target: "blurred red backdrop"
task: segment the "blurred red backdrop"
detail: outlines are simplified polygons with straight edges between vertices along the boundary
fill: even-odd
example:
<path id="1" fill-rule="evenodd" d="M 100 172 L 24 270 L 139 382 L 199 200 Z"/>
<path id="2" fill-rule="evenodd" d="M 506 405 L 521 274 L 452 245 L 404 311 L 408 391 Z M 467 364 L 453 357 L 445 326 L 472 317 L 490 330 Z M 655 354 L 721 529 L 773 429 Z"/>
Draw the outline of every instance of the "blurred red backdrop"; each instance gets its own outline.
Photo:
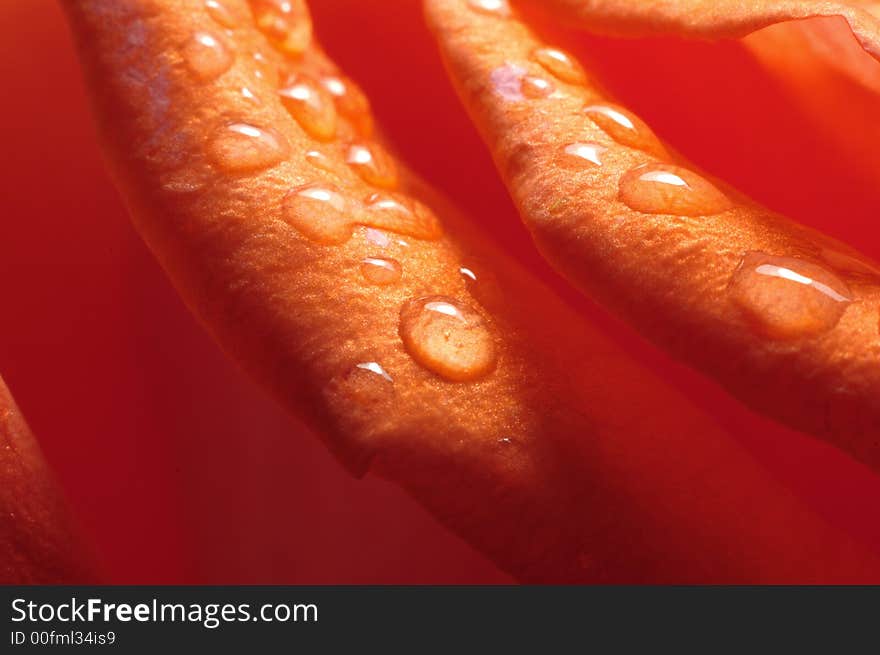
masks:
<path id="1" fill-rule="evenodd" d="M 54 0 L 0 0 L 0 71 L 7 86 L 0 110 L 4 151 L 0 276 L 5 309 L 0 326 L 0 369 L 41 442 L 112 582 L 165 583 L 408 583 L 508 582 L 509 578 L 434 521 L 397 489 L 373 478 L 350 479 L 316 441 L 261 393 L 212 343 L 188 313 L 129 224 L 125 212 L 102 167 L 73 49 Z M 568 289 L 536 255 L 479 140 L 446 81 L 416 2 L 312 1 L 317 31 L 332 56 L 365 88 L 396 147 L 413 166 L 449 194 L 572 303 L 607 328 L 615 338 L 710 411 L 770 469 L 828 519 L 880 547 L 880 479 L 835 450 L 749 414 L 709 382 L 671 362 Z M 875 217 L 877 194 L 858 168 L 840 172 L 833 145 L 806 123 L 791 100 L 738 44 L 680 43 L 672 40 L 622 41 L 579 36 L 571 46 L 605 77 L 611 87 L 686 155 L 770 205 L 860 245 L 872 255 L 880 253 Z"/>

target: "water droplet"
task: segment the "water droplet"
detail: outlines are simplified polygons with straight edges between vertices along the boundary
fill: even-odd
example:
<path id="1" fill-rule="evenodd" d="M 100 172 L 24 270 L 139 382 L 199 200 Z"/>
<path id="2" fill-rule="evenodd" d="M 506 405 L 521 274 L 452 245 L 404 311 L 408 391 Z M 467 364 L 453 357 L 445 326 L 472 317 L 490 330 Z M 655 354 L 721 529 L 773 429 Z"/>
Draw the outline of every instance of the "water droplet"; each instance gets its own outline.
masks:
<path id="1" fill-rule="evenodd" d="M 364 362 L 356 365 L 357 368 L 363 370 L 370 372 L 383 378 L 389 382 L 393 382 L 392 378 L 378 362 Z"/>
<path id="2" fill-rule="evenodd" d="M 321 79 L 322 85 L 334 98 L 338 112 L 350 120 L 358 131 L 361 136 L 367 138 L 372 134 L 373 124 L 369 102 L 366 96 L 359 86 L 349 79 L 338 76 L 326 76 Z"/>
<path id="3" fill-rule="evenodd" d="M 294 188 L 283 199 L 283 213 L 286 221 L 309 239 L 324 244 L 342 244 L 351 237 L 353 226 L 349 202 L 333 184 L 313 183 Z"/>
<path id="4" fill-rule="evenodd" d="M 221 41 L 219 36 L 204 32 L 197 32 L 183 48 L 183 56 L 187 65 L 194 74 L 201 79 L 207 81 L 214 79 L 229 69 L 234 59 L 233 55 L 229 48 Z"/>
<path id="5" fill-rule="evenodd" d="M 319 150 L 310 150 L 305 153 L 305 157 L 308 162 L 318 168 L 327 171 L 332 171 L 333 167 L 332 162 L 328 156 Z"/>
<path id="6" fill-rule="evenodd" d="M 388 235 L 380 230 L 372 228 L 366 228 L 365 233 L 365 238 L 371 243 L 381 248 L 385 248 L 389 246 L 390 242 L 390 239 Z"/>
<path id="7" fill-rule="evenodd" d="M 368 257 L 362 260 L 360 268 L 361 272 L 366 280 L 373 284 L 382 286 L 392 284 L 400 279 L 402 272 L 402 267 L 396 260 L 376 257 Z"/>
<path id="8" fill-rule="evenodd" d="M 278 92 L 285 107 L 303 129 L 312 137 L 324 141 L 332 139 L 336 132 L 336 112 L 332 98 L 327 91 L 319 86 L 311 79 L 304 75 L 296 75 Z"/>
<path id="9" fill-rule="evenodd" d="M 492 334 L 480 313 L 456 300 L 442 296 L 429 296 L 409 301 L 402 309 L 399 331 L 406 349 L 417 363 L 443 378 L 453 381 L 469 381 L 483 377 L 494 369 L 496 362 L 496 351 Z"/>
<path id="10" fill-rule="evenodd" d="M 477 277 L 475 273 L 470 269 L 463 266 L 459 268 L 459 272 L 468 284 L 473 283 L 477 281 Z"/>
<path id="11" fill-rule="evenodd" d="M 532 52 L 532 58 L 551 74 L 563 81 L 572 84 L 585 84 L 587 81 L 586 73 L 579 63 L 569 54 L 559 49 L 550 47 L 543 47 L 537 49 Z"/>
<path id="12" fill-rule="evenodd" d="M 541 77 L 529 75 L 524 75 L 521 80 L 521 91 L 522 95 L 528 98 L 538 99 L 550 96 L 555 90 L 555 86 L 549 81 Z"/>
<path id="13" fill-rule="evenodd" d="M 644 151 L 659 157 L 664 157 L 668 154 L 662 144 L 647 125 L 639 118 L 621 107 L 607 104 L 596 104 L 585 107 L 583 111 L 595 124 L 612 138 L 623 145 Z"/>
<path id="14" fill-rule="evenodd" d="M 469 4 L 472 9 L 481 13 L 506 17 L 511 15 L 510 7 L 507 0 L 470 0 Z"/>
<path id="15" fill-rule="evenodd" d="M 224 169 L 234 172 L 244 172 L 253 171 L 275 165 L 285 158 L 288 152 L 287 143 L 281 135 L 268 128 L 262 128 L 246 123 L 232 123 L 221 128 L 209 145 L 210 156 L 215 164 Z"/>
<path id="16" fill-rule="evenodd" d="M 312 33 L 312 22 L 306 6 L 304 0 L 251 0 L 252 7 L 257 27 L 266 35 L 276 48 L 289 55 L 300 55 L 306 50 L 311 41 Z"/>
<path id="17" fill-rule="evenodd" d="M 608 149 L 595 143 L 578 142 L 569 145 L 564 148 L 564 152 L 568 155 L 574 158 L 579 162 L 587 161 L 597 166 L 602 166 L 601 155 Z"/>
<path id="18" fill-rule="evenodd" d="M 801 259 L 775 256 L 755 251 L 746 254 L 730 282 L 730 291 L 734 301 L 753 325 L 766 336 L 776 339 L 790 339 L 817 335 L 832 329 L 838 322 L 852 300 L 851 293 L 845 283 L 823 267 Z"/>
<path id="19" fill-rule="evenodd" d="M 366 199 L 363 215 L 358 217 L 358 222 L 371 227 L 386 230 L 424 240 L 438 239 L 442 232 L 437 218 L 429 208 L 415 199 L 400 194 L 380 193 L 374 193 Z"/>
<path id="20" fill-rule="evenodd" d="M 205 6 L 206 10 L 213 20 L 225 28 L 237 28 L 238 22 L 229 9 L 218 0 L 205 0 Z"/>
<path id="21" fill-rule="evenodd" d="M 346 161 L 353 170 L 367 183 L 381 188 L 390 189 L 396 188 L 398 181 L 397 168 L 390 154 L 377 143 L 356 142 L 348 146 Z"/>
<path id="22" fill-rule="evenodd" d="M 241 95 L 245 98 L 251 101 L 259 106 L 260 102 L 256 95 L 247 87 L 242 87 L 240 91 Z"/>
<path id="23" fill-rule="evenodd" d="M 689 216 L 703 216 L 716 214 L 729 209 L 732 205 L 728 198 L 708 181 L 691 171 L 677 166 L 661 164 L 643 164 L 632 169 L 621 178 L 619 186 L 621 199 L 631 208 L 644 213 Z"/>

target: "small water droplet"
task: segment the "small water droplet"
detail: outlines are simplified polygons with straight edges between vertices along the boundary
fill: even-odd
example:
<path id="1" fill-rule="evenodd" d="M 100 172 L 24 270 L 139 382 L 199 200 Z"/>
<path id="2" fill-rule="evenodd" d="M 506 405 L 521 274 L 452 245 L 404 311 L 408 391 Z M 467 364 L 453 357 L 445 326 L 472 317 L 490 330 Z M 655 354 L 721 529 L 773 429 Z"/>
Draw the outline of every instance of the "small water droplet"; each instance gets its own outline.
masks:
<path id="1" fill-rule="evenodd" d="M 477 277 L 475 273 L 469 268 L 463 266 L 459 268 L 460 275 L 461 274 L 468 284 L 473 283 L 477 281 Z"/>
<path id="2" fill-rule="evenodd" d="M 399 331 L 406 349 L 417 363 L 441 377 L 451 381 L 468 381 L 482 378 L 494 369 L 497 355 L 493 338 L 486 322 L 480 313 L 456 300 L 442 296 L 428 296 L 409 301 L 402 309 Z"/>
<path id="3" fill-rule="evenodd" d="M 365 238 L 371 243 L 381 248 L 385 248 L 389 246 L 390 240 L 389 236 L 383 231 L 372 228 L 366 228 L 365 233 Z"/>
<path id="4" fill-rule="evenodd" d="M 242 87 L 240 90 L 241 95 L 245 98 L 251 101 L 259 106 L 260 102 L 256 95 L 247 87 Z"/>
<path id="5" fill-rule="evenodd" d="M 684 216 L 705 216 L 721 213 L 732 206 L 728 198 L 712 184 L 700 176 L 684 168 L 663 164 L 643 164 L 628 171 L 621 179 L 619 185 L 621 200 L 636 211 L 653 214 L 666 214 Z"/>
<path id="6" fill-rule="evenodd" d="M 340 76 L 331 75 L 322 77 L 321 83 L 334 99 L 338 112 L 351 121 L 362 137 L 369 138 L 372 133 L 373 125 L 369 101 L 360 87 L 351 80 Z"/>
<path id="7" fill-rule="evenodd" d="M 503 17 L 507 17 L 511 15 L 510 7 L 507 0 L 469 0 L 469 4 L 472 9 L 481 13 Z"/>
<path id="8" fill-rule="evenodd" d="M 431 240 L 439 238 L 441 231 L 438 219 L 430 209 L 419 201 L 401 194 L 381 193 L 374 193 L 369 196 L 366 201 L 363 215 L 358 217 L 358 222 L 371 227 L 386 230 L 424 240 Z"/>
<path id="9" fill-rule="evenodd" d="M 521 91 L 522 95 L 528 98 L 536 99 L 545 98 L 551 95 L 555 91 L 555 87 L 550 81 L 538 76 L 526 75 L 521 78 Z"/>
<path id="10" fill-rule="evenodd" d="M 391 284 L 399 280 L 402 273 L 402 267 L 396 260 L 377 257 L 368 257 L 362 260 L 360 268 L 361 272 L 366 280 L 373 284 L 383 286 Z"/>
<path id="11" fill-rule="evenodd" d="M 199 78 L 206 81 L 214 79 L 229 69 L 234 59 L 232 52 L 221 40 L 219 36 L 205 32 L 198 32 L 188 41 L 183 50 L 183 57 L 190 70 Z"/>
<path id="12" fill-rule="evenodd" d="M 227 7 L 219 0 L 205 0 L 205 6 L 206 10 L 213 20 L 222 26 L 231 29 L 237 27 L 238 23 L 235 17 Z"/>
<path id="13" fill-rule="evenodd" d="M 302 54 L 310 44 L 312 36 L 312 22 L 304 0 L 251 0 L 252 7 L 257 27 L 268 37 L 275 47 L 286 54 L 296 56 Z"/>
<path id="14" fill-rule="evenodd" d="M 272 64 L 267 56 L 263 52 L 257 51 L 251 55 L 255 65 L 254 76 L 259 80 L 264 80 L 273 87 L 278 85 L 278 71 Z"/>
<path id="15" fill-rule="evenodd" d="M 582 142 L 576 142 L 565 147 L 564 152 L 571 157 L 580 163 L 587 161 L 597 166 L 602 166 L 601 155 L 607 151 L 607 148 L 594 143 Z"/>
<path id="16" fill-rule="evenodd" d="M 214 163 L 223 169 L 233 172 L 247 172 L 269 167 L 282 161 L 288 153 L 287 143 L 281 135 L 268 128 L 262 128 L 246 123 L 232 123 L 221 128 L 209 145 L 210 156 Z"/>
<path id="17" fill-rule="evenodd" d="M 356 368 L 372 373 L 381 377 L 389 382 L 393 382 L 392 378 L 378 362 L 364 362 L 356 365 Z"/>
<path id="18" fill-rule="evenodd" d="M 326 154 L 318 150 L 310 150 L 305 153 L 305 157 L 308 162 L 318 168 L 327 171 L 333 171 L 333 166 L 331 160 Z"/>
<path id="19" fill-rule="evenodd" d="M 585 84 L 587 80 L 586 73 L 579 63 L 569 54 L 559 49 L 550 47 L 543 47 L 532 51 L 532 58 L 546 70 L 560 80 L 572 84 Z"/>
<path id="20" fill-rule="evenodd" d="M 845 283 L 823 267 L 801 259 L 775 256 L 755 251 L 746 254 L 732 278 L 729 288 L 734 301 L 753 325 L 766 336 L 776 339 L 790 339 L 817 335 L 828 331 L 836 325 L 852 300 L 851 292 Z"/>
<path id="21" fill-rule="evenodd" d="M 353 226 L 350 210 L 350 202 L 340 192 L 338 188 L 331 184 L 313 183 L 294 188 L 283 199 L 283 212 L 286 222 L 310 239 L 323 244 L 342 244 L 351 237 Z"/>
<path id="22" fill-rule="evenodd" d="M 398 175 L 397 168 L 390 154 L 382 147 L 376 143 L 357 142 L 347 146 L 346 161 L 353 170 L 367 183 L 380 188 L 393 189 L 397 187 L 398 181 Z"/>
<path id="23" fill-rule="evenodd" d="M 596 104 L 585 107 L 583 111 L 595 124 L 612 138 L 623 145 L 644 151 L 659 157 L 664 157 L 668 154 L 660 141 L 647 125 L 639 118 L 621 107 L 608 104 Z"/>
<path id="24" fill-rule="evenodd" d="M 295 75 L 278 92 L 285 107 L 301 127 L 312 137 L 324 141 L 332 139 L 336 132 L 336 112 L 333 100 L 329 93 L 310 78 L 304 75 Z"/>

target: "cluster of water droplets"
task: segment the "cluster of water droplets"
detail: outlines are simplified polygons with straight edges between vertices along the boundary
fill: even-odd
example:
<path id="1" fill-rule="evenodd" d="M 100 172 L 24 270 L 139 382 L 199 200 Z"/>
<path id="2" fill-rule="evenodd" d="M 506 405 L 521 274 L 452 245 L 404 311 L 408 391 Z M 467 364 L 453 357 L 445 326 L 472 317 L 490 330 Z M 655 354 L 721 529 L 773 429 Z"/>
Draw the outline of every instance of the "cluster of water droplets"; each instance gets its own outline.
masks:
<path id="1" fill-rule="evenodd" d="M 834 328 L 854 298 L 846 283 L 824 265 L 802 258 L 778 256 L 760 252 L 749 252 L 744 255 L 730 281 L 729 291 L 732 301 L 755 330 L 772 339 L 792 339 L 819 335 Z M 717 215 L 735 207 L 729 198 L 712 183 L 691 170 L 661 161 L 648 161 L 628 170 L 619 180 L 619 199 L 630 208 L 642 213 L 693 217 Z M 587 104 L 582 110 L 585 117 L 615 142 L 660 159 L 669 159 L 669 154 L 663 144 L 641 119 L 621 106 L 604 102 Z M 490 83 L 494 93 L 507 101 L 519 102 L 550 97 L 555 89 L 554 82 L 531 73 L 526 65 L 508 62 L 490 72 Z M 554 47 L 538 47 L 531 52 L 530 60 L 559 82 L 582 86 L 588 79 L 582 67 L 570 54 Z M 585 140 L 567 144 L 562 149 L 562 161 L 571 166 L 603 166 L 609 145 Z M 861 276 L 868 267 L 873 280 L 880 279 L 880 271 L 856 258 L 843 255 L 832 249 L 824 251 L 821 259 L 832 264 L 845 259 L 842 269 Z M 469 0 L 470 7 L 476 12 L 504 19 L 513 15 L 506 0 Z"/>
<path id="2" fill-rule="evenodd" d="M 371 140 L 372 120 L 368 100 L 354 82 L 339 74 L 314 77 L 299 72 L 283 78 L 262 52 L 251 53 L 256 78 L 277 85 L 278 98 L 291 116 L 317 144 L 303 155 L 317 169 L 334 172 L 334 157 L 345 162 L 360 179 L 374 190 L 362 198 L 328 181 L 317 181 L 290 189 L 281 201 L 282 218 L 306 238 L 324 246 L 347 243 L 357 226 L 365 227 L 367 240 L 381 250 L 392 243 L 390 233 L 422 240 L 437 240 L 442 234 L 438 219 L 430 209 L 416 199 L 399 191 L 400 177 L 393 157 L 377 142 Z M 458 382 L 474 380 L 487 375 L 495 367 L 495 341 L 482 314 L 468 302 L 446 296 L 430 296 L 409 300 L 400 311 L 399 335 L 412 360 L 444 379 Z M 288 157 L 291 149 L 284 136 L 274 129 L 238 120 L 222 125 L 208 144 L 209 159 L 217 168 L 235 174 L 247 174 L 276 165 Z M 254 21 L 275 47 L 287 57 L 298 57 L 306 50 L 311 38 L 311 23 L 302 0 L 250 0 Z M 222 35 L 199 31 L 183 48 L 183 59 L 195 75 L 206 83 L 226 73 L 234 61 L 233 49 Z M 358 268 L 364 285 L 386 287 L 399 283 L 405 272 L 401 262 L 378 252 L 360 260 Z M 359 362 L 347 377 L 349 384 L 393 383 L 393 378 L 377 361 Z M 232 31 L 241 21 L 221 0 L 205 0 L 205 10 L 219 26 Z M 361 137 L 347 142 L 337 142 L 342 119 Z M 460 269 L 470 287 L 477 276 L 469 269 Z M 545 92 L 538 77 L 530 93 L 537 96 Z M 257 96 L 245 86 L 241 95 L 258 104 Z M 320 144 L 341 148 L 335 155 L 324 151 Z M 397 245 L 408 245 L 398 238 Z M 487 9 L 494 4 L 486 0 Z"/>

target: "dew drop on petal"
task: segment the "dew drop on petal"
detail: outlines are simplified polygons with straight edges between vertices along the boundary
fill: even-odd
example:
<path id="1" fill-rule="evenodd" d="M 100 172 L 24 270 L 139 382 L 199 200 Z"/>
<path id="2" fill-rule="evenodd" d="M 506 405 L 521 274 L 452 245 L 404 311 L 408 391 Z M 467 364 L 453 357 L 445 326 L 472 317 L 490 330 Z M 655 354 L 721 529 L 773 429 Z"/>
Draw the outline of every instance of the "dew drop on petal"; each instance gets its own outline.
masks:
<path id="1" fill-rule="evenodd" d="M 314 138 L 325 141 L 332 139 L 336 132 L 336 112 L 333 100 L 329 93 L 310 78 L 304 75 L 297 75 L 292 78 L 278 91 L 283 105 L 307 134 Z"/>
<path id="2" fill-rule="evenodd" d="M 585 161 L 597 166 L 602 166 L 601 156 L 607 151 L 606 147 L 594 143 L 584 142 L 577 142 L 565 146 L 564 151 L 570 160 L 571 159 L 582 164 Z"/>
<path id="3" fill-rule="evenodd" d="M 439 222 L 436 216 L 427 206 L 412 198 L 401 194 L 385 193 L 374 193 L 367 198 L 363 210 L 363 214 L 358 217 L 358 223 L 374 228 L 386 230 L 424 240 L 433 240 L 439 238 L 442 233 Z"/>
<path id="4" fill-rule="evenodd" d="M 313 183 L 294 188 L 285 197 L 282 204 L 283 214 L 285 221 L 309 239 L 322 244 L 340 244 L 345 242 L 351 237 L 353 224 L 350 213 L 350 202 L 333 184 Z"/>
<path id="5" fill-rule="evenodd" d="M 546 70 L 560 80 L 572 84 L 583 84 L 587 83 L 587 77 L 581 65 L 569 54 L 559 49 L 550 47 L 541 47 L 532 52 L 532 59 L 538 63 Z"/>
<path id="6" fill-rule="evenodd" d="M 402 267 L 396 260 L 378 257 L 367 257 L 362 260 L 360 267 L 361 272 L 364 278 L 372 284 L 382 286 L 388 285 L 398 281 L 402 273 Z"/>
<path id="7" fill-rule="evenodd" d="M 623 145 L 643 151 L 661 157 L 668 154 L 662 144 L 650 128 L 639 118 L 622 107 L 608 104 L 593 104 L 584 108 L 584 113 L 601 129 L 613 139 Z"/>
<path id="8" fill-rule="evenodd" d="M 835 327 L 852 300 L 851 292 L 845 283 L 827 269 L 806 260 L 788 257 L 781 257 L 753 251 L 746 254 L 731 280 L 729 291 L 734 302 L 757 331 L 772 339 L 793 339 L 821 334 Z"/>
<path id="9" fill-rule="evenodd" d="M 545 98 L 551 95 L 555 90 L 555 86 L 550 81 L 538 76 L 526 75 L 521 78 L 520 84 L 522 95 L 528 98 L 536 99 Z"/>
<path id="10" fill-rule="evenodd" d="M 215 79 L 229 69 L 234 59 L 232 52 L 221 40 L 219 36 L 206 32 L 198 32 L 184 45 L 183 56 L 187 66 L 198 78 L 204 81 L 209 81 Z"/>
<path id="11" fill-rule="evenodd" d="M 333 170 L 332 162 L 328 156 L 319 150 L 310 150 L 305 153 L 306 160 L 312 165 L 322 170 L 329 171 Z"/>
<path id="12" fill-rule="evenodd" d="M 687 169 L 671 165 L 661 164 L 643 164 L 632 169 L 623 175 L 619 183 L 620 199 L 635 211 L 652 214 L 664 214 L 684 216 L 704 216 L 717 214 L 729 209 L 732 205 L 728 198 L 712 184 L 700 176 Z"/>
<path id="13" fill-rule="evenodd" d="M 469 6 L 474 10 L 481 13 L 503 17 L 511 16 L 511 12 L 508 0 L 469 0 Z"/>
<path id="14" fill-rule="evenodd" d="M 256 25 L 269 39 L 277 49 L 286 54 L 295 56 L 303 53 L 310 44 L 312 36 L 312 22 L 304 0 L 251 0 L 251 4 L 254 14 Z"/>
<path id="15" fill-rule="evenodd" d="M 238 22 L 226 5 L 219 0 L 205 0 L 205 6 L 206 10 L 213 20 L 223 27 L 231 29 L 238 26 Z"/>
<path id="16" fill-rule="evenodd" d="M 401 310 L 399 332 L 407 351 L 418 364 L 445 379 L 459 382 L 475 380 L 488 375 L 496 365 L 497 355 L 493 337 L 486 322 L 480 313 L 458 301 L 444 296 L 428 296 L 408 301 Z"/>
<path id="17" fill-rule="evenodd" d="M 288 146 L 283 137 L 272 129 L 259 127 L 246 123 L 232 123 L 221 128 L 209 144 L 210 157 L 215 164 L 225 170 L 238 173 L 254 171 L 272 166 L 283 160 L 288 152 Z"/>
<path id="18" fill-rule="evenodd" d="M 374 186 L 386 189 L 395 189 L 398 184 L 398 175 L 397 168 L 390 154 L 377 143 L 356 142 L 349 145 L 346 154 L 346 163 L 366 182 Z"/>

